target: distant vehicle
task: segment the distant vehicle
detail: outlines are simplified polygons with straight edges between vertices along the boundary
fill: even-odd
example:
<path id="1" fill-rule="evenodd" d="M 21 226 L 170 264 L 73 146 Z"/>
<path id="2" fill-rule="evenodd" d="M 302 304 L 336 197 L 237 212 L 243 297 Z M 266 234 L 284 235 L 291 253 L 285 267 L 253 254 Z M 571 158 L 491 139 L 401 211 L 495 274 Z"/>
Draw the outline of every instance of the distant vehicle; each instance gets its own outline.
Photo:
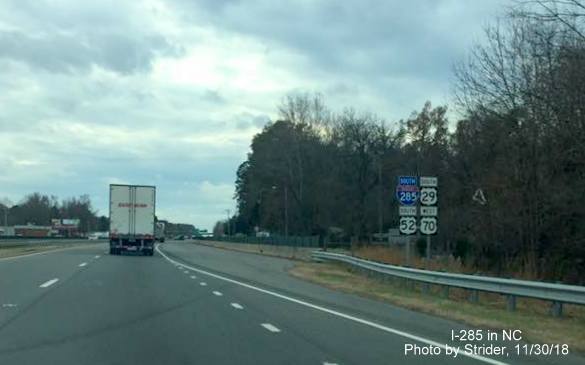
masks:
<path id="1" fill-rule="evenodd" d="M 88 240 L 93 240 L 108 239 L 109 237 L 109 236 L 108 232 L 93 232 L 88 235 Z"/>
<path id="2" fill-rule="evenodd" d="M 260 231 L 256 232 L 256 237 L 270 237 L 270 233 L 266 231 Z"/>
<path id="3" fill-rule="evenodd" d="M 165 223 L 161 222 L 157 222 L 156 225 L 156 231 L 155 235 L 156 239 L 157 240 L 162 243 L 165 241 L 165 232 L 164 234 L 165 228 Z"/>
<path id="4" fill-rule="evenodd" d="M 176 240 L 185 240 L 185 236 L 183 235 L 179 235 L 174 238 Z"/>
<path id="5" fill-rule="evenodd" d="M 139 252 L 152 257 L 154 251 L 155 233 L 155 214 L 156 188 L 153 186 L 123 185 L 113 184 L 110 187 L 110 254 L 115 255 L 119 255 L 124 251 Z"/>

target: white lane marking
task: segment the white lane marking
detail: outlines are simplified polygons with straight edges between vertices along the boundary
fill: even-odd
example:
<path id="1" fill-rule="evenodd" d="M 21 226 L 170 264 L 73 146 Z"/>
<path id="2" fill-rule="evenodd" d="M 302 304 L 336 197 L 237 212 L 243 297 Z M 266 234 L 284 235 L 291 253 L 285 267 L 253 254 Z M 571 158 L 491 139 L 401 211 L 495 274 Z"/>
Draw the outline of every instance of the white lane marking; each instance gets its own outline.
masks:
<path id="1" fill-rule="evenodd" d="M 221 292 L 217 291 L 213 291 L 213 294 L 217 296 L 222 296 L 223 294 Z"/>
<path id="2" fill-rule="evenodd" d="M 52 279 L 40 285 L 39 287 L 44 288 L 48 287 L 56 283 L 59 279 L 55 278 L 53 279 Z"/>
<path id="3" fill-rule="evenodd" d="M 447 345 L 419 336 L 402 331 L 367 320 L 314 304 L 268 290 L 257 287 L 243 282 L 232 279 L 190 266 L 184 265 L 186 267 L 196 272 L 244 287 L 307 307 L 349 320 L 375 328 L 385 332 L 390 333 L 416 341 L 439 347 L 445 352 Z M 476 360 L 495 365 L 510 365 L 507 363 L 471 353 L 465 352 L 459 354 Z M 176 260 L 172 259 L 162 252 L 157 244 L 156 249 L 166 260 L 172 263 L 179 264 Z"/>
<path id="4" fill-rule="evenodd" d="M 200 282 L 201 287 L 202 286 L 206 286 L 208 284 L 205 282 Z"/>
<path id="5" fill-rule="evenodd" d="M 97 255 L 93 257 L 95 258 L 93 259 L 98 259 L 102 256 L 99 255 Z"/>
<path id="6" fill-rule="evenodd" d="M 79 267 L 83 267 L 87 265 L 87 264 L 88 263 L 84 262 L 78 265 Z"/>
<path id="7" fill-rule="evenodd" d="M 4 308 L 8 308 L 17 307 L 17 304 L 9 303 L 4 303 L 6 304 L 2 304 L 3 309 Z"/>
<path id="8" fill-rule="evenodd" d="M 279 329 L 273 325 L 269 323 L 263 323 L 260 325 L 271 332 L 276 333 L 281 332 L 280 329 Z"/>
<path id="9" fill-rule="evenodd" d="M 322 363 L 324 364 L 322 365 L 339 365 L 336 363 L 331 363 L 326 361 Z"/>
<path id="10" fill-rule="evenodd" d="M 191 275 L 190 278 L 192 279 L 196 279 L 197 277 L 195 275 Z"/>
<path id="11" fill-rule="evenodd" d="M 237 309 L 241 309 L 239 310 L 243 309 L 243 306 L 239 305 L 241 304 L 235 303 L 231 303 L 230 305 L 235 308 Z"/>

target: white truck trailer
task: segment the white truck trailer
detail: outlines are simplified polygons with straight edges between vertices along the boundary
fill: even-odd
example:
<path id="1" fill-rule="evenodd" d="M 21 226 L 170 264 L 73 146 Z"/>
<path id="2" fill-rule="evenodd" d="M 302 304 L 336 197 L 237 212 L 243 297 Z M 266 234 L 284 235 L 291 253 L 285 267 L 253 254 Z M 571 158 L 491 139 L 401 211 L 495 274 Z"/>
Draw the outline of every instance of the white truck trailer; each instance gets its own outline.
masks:
<path id="1" fill-rule="evenodd" d="M 152 186 L 110 184 L 110 254 L 114 255 L 118 255 L 125 251 L 141 252 L 145 255 L 152 256 L 153 254 L 155 238 L 155 218 L 156 188 Z"/>

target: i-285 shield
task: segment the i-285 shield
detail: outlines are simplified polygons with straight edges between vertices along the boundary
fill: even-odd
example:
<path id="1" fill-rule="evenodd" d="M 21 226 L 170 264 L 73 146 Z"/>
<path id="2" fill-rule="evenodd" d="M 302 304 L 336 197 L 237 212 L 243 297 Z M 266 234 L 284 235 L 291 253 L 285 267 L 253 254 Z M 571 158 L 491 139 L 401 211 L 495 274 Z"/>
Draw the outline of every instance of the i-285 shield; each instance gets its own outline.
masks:
<path id="1" fill-rule="evenodd" d="M 419 190 L 418 186 L 412 185 L 398 185 L 396 188 L 396 196 L 401 205 L 411 205 L 415 204 L 419 197 Z"/>

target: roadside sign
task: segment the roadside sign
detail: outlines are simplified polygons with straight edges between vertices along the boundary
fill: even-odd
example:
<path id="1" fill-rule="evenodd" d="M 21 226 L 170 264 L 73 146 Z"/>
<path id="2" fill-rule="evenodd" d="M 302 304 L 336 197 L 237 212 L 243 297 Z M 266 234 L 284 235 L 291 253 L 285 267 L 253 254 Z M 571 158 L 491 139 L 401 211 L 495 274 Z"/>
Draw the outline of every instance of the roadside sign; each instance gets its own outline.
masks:
<path id="1" fill-rule="evenodd" d="M 399 206 L 399 215 L 402 216 L 415 216 L 417 215 L 417 211 L 416 206 Z"/>
<path id="2" fill-rule="evenodd" d="M 400 217 L 400 221 L 399 228 L 400 233 L 404 235 L 410 235 L 415 233 L 417 229 L 416 218 L 414 217 Z"/>
<path id="3" fill-rule="evenodd" d="M 396 188 L 396 196 L 401 205 L 411 205 L 415 204 L 419 197 L 419 190 L 418 186 L 414 185 L 398 185 Z"/>
<path id="4" fill-rule="evenodd" d="M 432 217 L 436 217 L 438 214 L 438 208 L 435 206 L 421 206 L 420 209 L 420 215 L 423 217 L 431 216 Z"/>
<path id="5" fill-rule="evenodd" d="M 425 176 L 427 177 L 420 177 L 420 187 L 437 187 L 438 185 L 438 178 L 436 177 L 431 177 Z"/>
<path id="6" fill-rule="evenodd" d="M 437 218 L 435 217 L 422 217 L 420 221 L 420 230 L 422 234 L 429 235 L 433 235 L 437 233 L 438 226 L 437 225 Z"/>
<path id="7" fill-rule="evenodd" d="M 421 204 L 426 205 L 435 205 L 437 202 L 437 188 L 433 187 L 424 187 L 420 189 L 420 198 Z"/>
<path id="8" fill-rule="evenodd" d="M 478 188 L 475 192 L 472 198 L 475 201 L 482 205 L 484 205 L 488 202 L 487 201 L 481 188 Z"/>

